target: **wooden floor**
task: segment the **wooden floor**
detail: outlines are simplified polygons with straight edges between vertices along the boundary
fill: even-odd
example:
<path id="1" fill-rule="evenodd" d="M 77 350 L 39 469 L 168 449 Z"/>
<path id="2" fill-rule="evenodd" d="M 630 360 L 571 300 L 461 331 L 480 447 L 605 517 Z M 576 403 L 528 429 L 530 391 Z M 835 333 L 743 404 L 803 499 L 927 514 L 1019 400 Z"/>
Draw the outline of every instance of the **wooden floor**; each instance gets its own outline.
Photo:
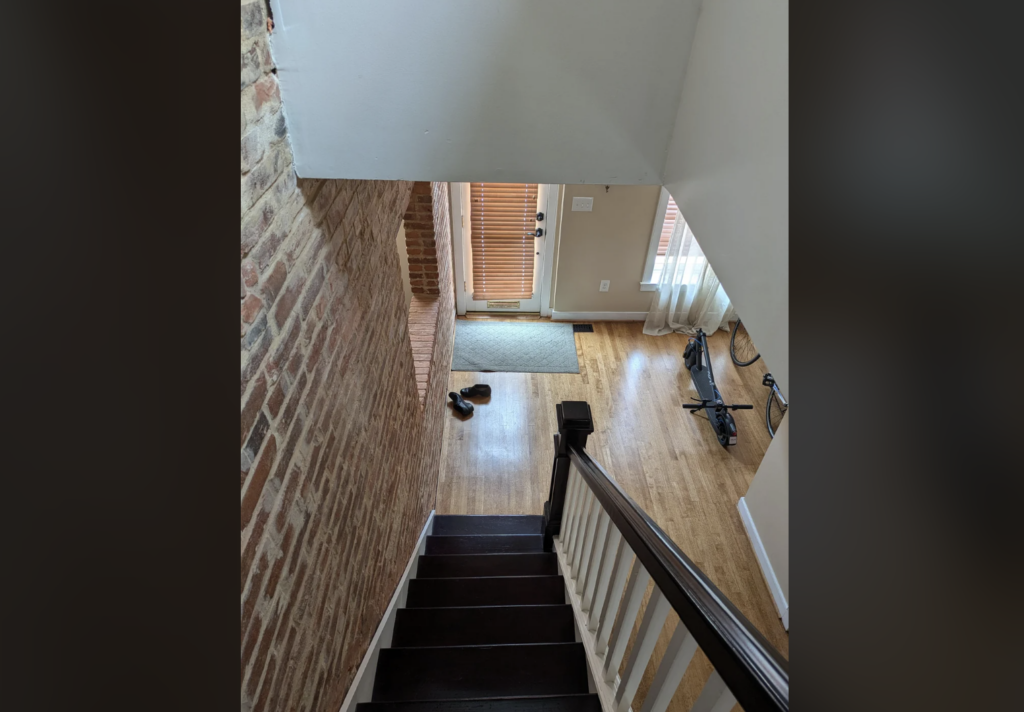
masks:
<path id="1" fill-rule="evenodd" d="M 480 382 L 492 385 L 491 399 L 475 401 L 475 414 L 464 420 L 453 413 L 446 423 L 436 504 L 437 514 L 542 514 L 550 482 L 556 424 L 555 404 L 563 400 L 584 400 L 590 403 L 596 428 L 586 450 L 663 529 L 787 659 L 789 642 L 737 512 L 737 502 L 745 493 L 770 441 L 764 422 L 764 406 L 768 389 L 760 384 L 766 369 L 763 359 L 746 368 L 736 368 L 729 357 L 729 335 L 721 330 L 708 338 L 715 378 L 726 402 L 752 403 L 755 409 L 735 412 L 739 443 L 723 449 L 703 415 L 692 415 L 680 406 L 697 396 L 681 358 L 688 338 L 684 335 L 645 336 L 640 323 L 594 323 L 594 333 L 575 334 L 581 374 L 451 372 L 450 391 Z M 688 709 L 700 688 L 711 668 L 699 654 L 669 709 Z M 677 619 L 673 613 L 655 653 L 655 663 L 664 649 Z M 653 663 L 640 690 L 644 695 L 653 675 Z"/>

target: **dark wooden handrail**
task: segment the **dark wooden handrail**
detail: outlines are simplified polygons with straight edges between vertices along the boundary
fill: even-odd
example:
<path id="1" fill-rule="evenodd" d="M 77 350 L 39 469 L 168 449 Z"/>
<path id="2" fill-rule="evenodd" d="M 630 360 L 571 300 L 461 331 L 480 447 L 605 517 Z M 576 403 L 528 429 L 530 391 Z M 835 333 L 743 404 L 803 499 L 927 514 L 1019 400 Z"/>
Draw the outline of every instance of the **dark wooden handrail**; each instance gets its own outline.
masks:
<path id="1" fill-rule="evenodd" d="M 571 461 L 631 548 L 746 712 L 789 710 L 789 686 L 788 663 L 764 637 L 664 532 L 581 447 L 569 443 L 568 450 Z"/>

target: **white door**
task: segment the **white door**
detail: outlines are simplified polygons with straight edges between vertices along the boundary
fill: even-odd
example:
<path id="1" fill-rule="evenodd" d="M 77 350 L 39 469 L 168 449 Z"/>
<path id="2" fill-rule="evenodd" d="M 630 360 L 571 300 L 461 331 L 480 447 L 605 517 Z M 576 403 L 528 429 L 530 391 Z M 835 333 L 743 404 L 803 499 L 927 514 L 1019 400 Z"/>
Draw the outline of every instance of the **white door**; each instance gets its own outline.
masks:
<path id="1" fill-rule="evenodd" d="M 549 208 L 557 204 L 557 185 L 533 184 L 462 183 L 452 185 L 453 220 L 456 239 L 455 258 L 457 312 L 541 313 L 547 305 L 542 296 L 550 282 L 548 249 L 554 238 L 548 232 L 555 219 Z"/>

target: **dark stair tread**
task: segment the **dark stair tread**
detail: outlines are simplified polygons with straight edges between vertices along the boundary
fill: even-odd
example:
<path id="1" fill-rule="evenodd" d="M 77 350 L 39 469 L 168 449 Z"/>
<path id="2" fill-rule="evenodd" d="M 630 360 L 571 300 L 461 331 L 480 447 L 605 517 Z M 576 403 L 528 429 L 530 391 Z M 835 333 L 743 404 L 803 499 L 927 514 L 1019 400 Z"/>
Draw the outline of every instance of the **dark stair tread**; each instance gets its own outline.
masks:
<path id="1" fill-rule="evenodd" d="M 600 701 L 596 693 L 506 698 L 457 699 L 392 702 L 371 702 L 358 704 L 355 712 L 601 712 Z"/>
<path id="2" fill-rule="evenodd" d="M 543 515 L 434 515 L 432 535 L 489 535 L 512 534 L 543 534 Z"/>
<path id="3" fill-rule="evenodd" d="M 557 604 L 565 604 L 565 588 L 563 576 L 549 576 L 476 577 L 458 578 L 430 578 L 410 580 L 406 608 Z"/>
<path id="4" fill-rule="evenodd" d="M 380 649 L 371 701 L 438 700 L 495 697 L 577 694 L 589 692 L 584 649 L 581 642 L 515 645 L 397 648 Z"/>
<path id="5" fill-rule="evenodd" d="M 569 642 L 575 642 L 575 629 L 571 604 L 550 605 L 416 608 L 398 609 L 391 647 L 448 646 Z"/>
<path id="6" fill-rule="evenodd" d="M 507 553 L 543 552 L 543 536 L 539 534 L 503 534 L 501 535 L 427 535 L 426 540 L 426 548 L 425 553 L 429 555 L 439 554 Z"/>
<path id="7" fill-rule="evenodd" d="M 528 553 L 476 554 L 420 555 L 415 578 L 545 575 L 558 575 L 557 557 L 556 553 L 545 553 L 529 552 Z"/>

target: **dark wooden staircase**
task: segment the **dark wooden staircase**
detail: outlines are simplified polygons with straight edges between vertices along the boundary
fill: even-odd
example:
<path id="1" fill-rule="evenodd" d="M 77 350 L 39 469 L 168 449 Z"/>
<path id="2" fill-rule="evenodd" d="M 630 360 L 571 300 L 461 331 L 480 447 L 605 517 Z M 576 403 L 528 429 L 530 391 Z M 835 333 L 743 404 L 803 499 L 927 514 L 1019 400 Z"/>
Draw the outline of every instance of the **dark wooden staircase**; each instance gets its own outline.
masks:
<path id="1" fill-rule="evenodd" d="M 467 516 L 439 515 L 434 518 L 432 535 L 427 536 L 425 554 L 419 557 L 415 579 L 410 580 L 406 606 L 397 611 L 391 647 L 379 650 L 371 701 L 357 705 L 358 712 L 601 712 L 598 696 L 590 692 L 583 644 L 577 642 L 573 617 L 554 553 L 543 553 L 543 516 Z"/>

